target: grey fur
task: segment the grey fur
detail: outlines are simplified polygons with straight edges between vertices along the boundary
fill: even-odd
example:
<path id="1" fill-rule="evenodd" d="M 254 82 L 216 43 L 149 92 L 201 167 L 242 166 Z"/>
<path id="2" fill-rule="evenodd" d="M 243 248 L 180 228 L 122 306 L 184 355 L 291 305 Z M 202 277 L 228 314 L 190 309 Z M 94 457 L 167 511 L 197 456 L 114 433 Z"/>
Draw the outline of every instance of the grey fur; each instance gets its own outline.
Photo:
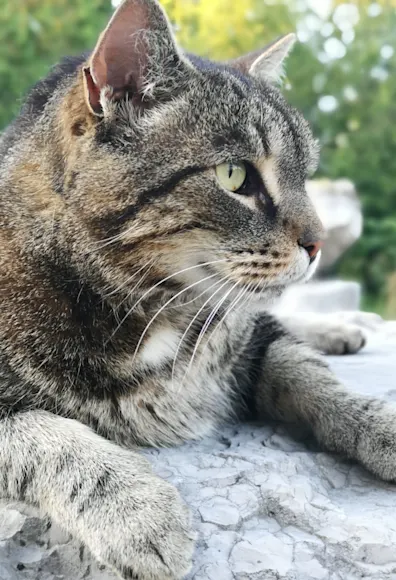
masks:
<path id="1" fill-rule="evenodd" d="M 346 393 L 329 371 L 324 361 L 264 311 L 289 283 L 308 278 L 315 269 L 304 246 L 315 243 L 322 229 L 303 186 L 307 172 L 315 163 L 318 149 L 302 116 L 287 105 L 277 88 L 244 75 L 237 64 L 217 65 L 180 53 L 155 0 L 126 0 L 125 11 L 140 15 L 148 27 L 142 38 L 147 51 L 143 78 L 133 78 L 134 87 L 102 87 L 93 115 L 86 102 L 88 86 L 82 80 L 96 60 L 85 57 L 62 65 L 32 91 L 18 119 L 7 129 L 0 144 L 0 300 L 0 495 L 35 503 L 86 543 L 97 557 L 127 579 L 181 579 L 188 569 L 193 545 L 187 512 L 175 489 L 152 475 L 146 461 L 125 448 L 139 445 L 171 445 L 204 436 L 227 420 L 268 416 L 307 423 L 325 447 L 356 459 L 385 480 L 396 478 L 394 408 Z M 253 191 L 233 194 L 220 186 L 213 167 L 234 160 L 249 161 Z"/>
<path id="2" fill-rule="evenodd" d="M 304 342 L 323 353 L 333 355 L 352 354 L 358 352 L 366 343 L 366 337 L 364 333 L 358 325 L 341 320 L 339 320 L 337 314 L 322 314 L 306 312 L 286 316 L 278 315 L 278 319 L 287 327 L 290 332 Z"/>

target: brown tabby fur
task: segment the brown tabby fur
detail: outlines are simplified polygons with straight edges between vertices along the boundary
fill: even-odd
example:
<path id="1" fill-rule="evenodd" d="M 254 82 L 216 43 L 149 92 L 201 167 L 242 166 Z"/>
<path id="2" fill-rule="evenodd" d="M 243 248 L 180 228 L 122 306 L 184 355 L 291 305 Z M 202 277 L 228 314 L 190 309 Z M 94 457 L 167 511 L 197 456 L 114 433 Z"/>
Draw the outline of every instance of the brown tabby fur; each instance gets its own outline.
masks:
<path id="1" fill-rule="evenodd" d="M 165 16 L 155 0 L 126 0 L 119 8 L 92 54 L 64 62 L 32 90 L 20 114 L 0 142 L 0 495 L 36 504 L 89 546 L 94 555 L 123 577 L 144 580 L 181 578 L 189 570 L 193 544 L 187 511 L 175 488 L 153 475 L 145 459 L 129 449 L 136 444 L 168 445 L 203 436 L 226 419 L 267 416 L 306 423 L 324 446 L 355 458 L 383 478 L 392 480 L 396 475 L 394 410 L 380 402 L 348 394 L 331 374 L 321 357 L 294 337 L 267 309 L 289 284 L 312 276 L 321 226 L 305 190 L 305 177 L 316 161 L 317 147 L 306 122 L 271 83 L 291 43 L 291 36 L 278 41 L 265 50 L 222 66 L 183 53 L 176 45 Z M 218 180 L 215 167 L 229 162 L 244 162 L 248 172 L 243 186 L 233 193 Z"/>

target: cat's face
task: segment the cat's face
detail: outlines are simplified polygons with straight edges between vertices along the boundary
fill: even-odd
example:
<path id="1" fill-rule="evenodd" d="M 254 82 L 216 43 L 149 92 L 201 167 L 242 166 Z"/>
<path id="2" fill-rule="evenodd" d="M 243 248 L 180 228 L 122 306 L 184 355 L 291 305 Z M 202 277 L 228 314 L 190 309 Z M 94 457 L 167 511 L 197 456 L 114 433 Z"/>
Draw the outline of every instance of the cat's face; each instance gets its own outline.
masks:
<path id="1" fill-rule="evenodd" d="M 82 220 L 91 233 L 93 245 L 99 253 L 110 280 L 124 288 L 134 287 L 138 277 L 147 273 L 148 280 L 169 278 L 169 282 L 191 286 L 199 293 L 208 288 L 230 290 L 230 295 L 243 288 L 250 292 L 262 291 L 266 295 L 276 294 L 288 284 L 309 278 L 316 266 L 317 243 L 321 236 L 321 225 L 305 191 L 306 174 L 316 164 L 317 148 L 306 122 L 265 79 L 265 73 L 254 75 L 244 74 L 245 62 L 218 67 L 192 57 L 187 61 L 176 52 L 172 60 L 152 74 L 152 85 L 144 84 L 145 98 L 137 103 L 133 96 L 115 99 L 89 85 L 100 78 L 101 71 L 95 73 L 95 55 L 86 79 L 89 104 L 99 116 L 93 127 L 79 138 L 78 153 L 74 166 L 74 192 L 71 197 L 77 220 Z M 132 8 L 119 16 L 124 19 L 136 15 L 136 5 L 157 9 L 153 3 L 132 0 L 123 5 Z"/>

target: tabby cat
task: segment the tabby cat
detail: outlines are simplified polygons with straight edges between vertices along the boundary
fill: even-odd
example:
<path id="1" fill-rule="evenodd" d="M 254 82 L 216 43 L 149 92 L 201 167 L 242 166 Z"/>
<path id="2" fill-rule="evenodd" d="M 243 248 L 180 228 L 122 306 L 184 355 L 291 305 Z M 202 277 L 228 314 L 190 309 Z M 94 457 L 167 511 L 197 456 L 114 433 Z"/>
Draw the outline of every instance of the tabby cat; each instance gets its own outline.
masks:
<path id="1" fill-rule="evenodd" d="M 317 265 L 322 229 L 304 189 L 305 176 L 317 163 L 317 147 L 306 122 L 284 99 L 272 84 L 294 39 L 290 34 L 261 51 L 221 65 L 184 54 L 176 44 L 165 16 L 156 0 L 126 0 L 115 13 L 92 54 L 65 61 L 32 90 L 18 118 L 2 136 L 0 179 L 0 496 L 35 504 L 88 546 L 97 559 L 126 579 L 180 579 L 189 571 L 194 542 L 187 509 L 173 486 L 155 476 L 146 460 L 130 448 L 140 445 L 172 445 L 204 436 L 223 421 L 267 417 L 306 424 L 324 447 L 357 460 L 386 481 L 396 477 L 396 410 L 379 401 L 350 394 L 335 379 L 319 354 L 293 336 L 267 309 L 288 284 L 308 279 Z"/>

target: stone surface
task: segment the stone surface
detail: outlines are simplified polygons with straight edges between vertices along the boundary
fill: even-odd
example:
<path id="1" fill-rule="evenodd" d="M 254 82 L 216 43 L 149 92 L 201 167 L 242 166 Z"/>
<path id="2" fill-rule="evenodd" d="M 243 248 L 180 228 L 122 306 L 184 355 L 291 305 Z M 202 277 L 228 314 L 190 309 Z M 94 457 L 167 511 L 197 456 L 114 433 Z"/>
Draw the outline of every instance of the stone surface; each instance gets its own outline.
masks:
<path id="1" fill-rule="evenodd" d="M 176 449 L 146 451 L 157 471 L 175 484 L 191 507 L 194 515 L 194 526 L 199 535 L 193 569 L 188 580 L 357 580 L 363 578 L 374 580 L 396 580 L 396 487 L 378 481 L 363 469 L 340 458 L 320 451 L 314 442 L 305 439 L 302 433 L 291 433 L 283 425 L 249 425 L 230 427 L 198 444 L 188 444 Z M 24 506 L 3 504 L 0 508 L 0 580 L 114 580 L 114 576 L 97 566 L 82 548 L 58 527 L 38 517 L 34 510 Z M 345 314 L 355 322 L 364 321 L 367 328 L 371 328 L 368 345 L 361 354 L 329 359 L 335 371 L 349 388 L 396 402 L 396 323 L 380 323 L 377 317 L 366 317 L 361 314 Z"/>
<path id="2" fill-rule="evenodd" d="M 335 280 L 328 280 L 326 281 L 315 281 L 305 284 L 295 285 L 290 287 L 285 291 L 275 309 L 273 309 L 283 314 L 298 312 L 318 312 L 323 313 L 345 311 L 358 311 L 360 306 L 361 294 L 361 288 L 358 282 Z"/>
<path id="3" fill-rule="evenodd" d="M 322 253 L 322 258 L 318 270 L 324 270 L 333 264 L 360 236 L 362 231 L 363 219 L 360 202 L 353 183 L 345 178 L 333 181 L 325 179 L 308 181 L 306 185 L 308 194 L 313 202 L 326 231 L 326 238 Z"/>

